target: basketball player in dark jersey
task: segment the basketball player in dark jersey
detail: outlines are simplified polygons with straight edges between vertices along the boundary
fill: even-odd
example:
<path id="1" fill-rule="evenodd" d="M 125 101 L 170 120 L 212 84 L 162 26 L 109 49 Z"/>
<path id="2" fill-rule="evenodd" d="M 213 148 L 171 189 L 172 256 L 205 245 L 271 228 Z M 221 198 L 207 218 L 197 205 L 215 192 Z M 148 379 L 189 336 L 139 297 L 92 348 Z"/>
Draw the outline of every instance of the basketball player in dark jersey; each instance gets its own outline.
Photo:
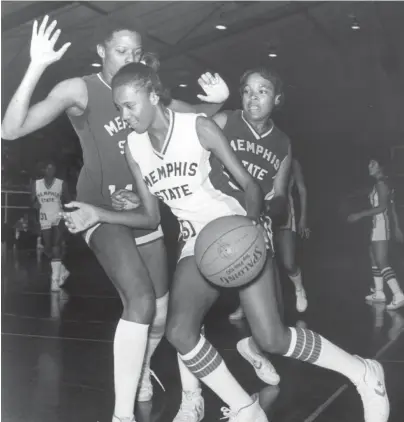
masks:
<path id="1" fill-rule="evenodd" d="M 173 211 L 187 213 L 196 221 L 205 221 L 205 204 L 191 201 L 199 194 L 201 184 L 205 182 L 201 177 L 212 155 L 223 164 L 241 188 L 247 215 L 259 223 L 263 197 L 256 188 L 257 184 L 241 164 L 228 144 L 226 137 L 209 119 L 195 115 L 186 119 L 178 113 L 171 113 L 160 103 L 161 93 L 161 83 L 157 75 L 141 63 L 127 65 L 119 71 L 112 82 L 114 99 L 124 117 L 133 127 L 136 133 L 130 134 L 126 154 L 133 175 L 138 185 L 144 207 L 128 216 L 132 224 L 141 225 L 156 224 L 158 211 L 157 196 L 161 196 L 160 187 L 179 184 L 178 178 L 167 176 L 157 177 L 149 186 L 154 195 L 150 193 L 142 171 L 161 167 L 160 161 L 155 162 L 156 153 L 166 166 L 165 152 L 171 155 L 184 150 L 182 140 L 185 127 L 191 140 L 199 139 L 199 145 L 195 144 L 195 156 L 189 155 L 189 159 L 196 163 L 196 178 L 192 184 L 192 190 L 186 192 L 186 201 L 180 195 L 164 199 L 173 206 Z M 354 383 L 362 399 L 365 422 L 387 422 L 389 414 L 389 402 L 385 388 L 383 367 L 377 362 L 351 355 L 311 330 L 284 326 L 279 312 L 273 259 L 269 252 L 265 268 L 253 283 L 240 289 L 240 298 L 255 341 L 263 351 L 278 354 L 308 362 L 344 375 Z M 178 351 L 183 364 L 225 401 L 231 409 L 223 409 L 224 416 L 231 422 L 265 422 L 266 418 L 256 400 L 251 399 L 231 375 L 218 352 L 200 332 L 204 317 L 219 295 L 219 291 L 204 280 L 197 269 L 191 250 L 189 255 L 179 261 L 171 292 L 167 337 Z M 98 222 L 120 217 L 113 217 L 114 212 L 107 214 L 100 208 L 78 202 L 72 204 L 77 210 L 65 214 L 70 230 L 82 230 Z M 262 81 L 243 97 L 243 102 L 250 103 L 250 98 L 257 98 L 255 107 L 250 113 L 256 117 L 256 123 L 265 123 L 266 110 L 273 108 L 277 100 L 276 91 Z M 268 205 L 267 213 L 275 217 L 282 212 L 283 199 L 275 199 L 278 186 L 287 185 L 291 158 L 290 150 L 282 161 L 274 182 L 274 197 Z M 209 218 L 214 218 L 212 212 L 224 208 L 231 197 L 239 201 L 240 191 L 227 189 L 222 195 L 212 199 L 225 198 L 222 207 L 209 207 Z M 208 176 L 216 190 L 220 188 L 213 181 L 215 166 Z M 259 85 L 267 86 L 268 90 L 256 90 Z M 188 421 L 201 421 L 192 418 L 188 411 Z M 136 149 L 137 141 L 145 148 Z M 219 186 L 222 191 L 228 182 Z M 264 133 L 268 130 L 263 124 Z"/>
<path id="2" fill-rule="evenodd" d="M 24 136 L 47 125 L 64 112 L 68 115 L 80 140 L 83 152 L 83 167 L 80 174 L 77 189 L 77 199 L 96 205 L 107 211 L 112 209 L 112 195 L 115 190 L 135 188 L 134 181 L 124 157 L 124 144 L 130 129 L 120 116 L 113 103 L 110 85 L 112 77 L 125 64 L 141 60 L 143 56 L 141 37 L 137 32 L 126 27 L 105 28 L 105 38 L 96 48 L 104 66 L 99 74 L 65 80 L 57 84 L 43 101 L 30 106 L 31 96 L 40 78 L 49 65 L 59 60 L 71 44 L 66 42 L 57 52 L 54 48 L 61 31 L 56 28 L 56 20 L 48 25 L 48 16 L 40 24 L 34 23 L 30 50 L 31 60 L 29 66 L 6 111 L 2 125 L 2 138 L 12 140 Z M 150 400 L 152 393 L 149 365 L 151 356 L 163 336 L 168 302 L 168 286 L 165 250 L 161 230 L 137 229 L 130 225 L 114 224 L 102 224 L 85 233 L 85 239 L 116 288 L 122 300 L 124 310 L 116 330 L 114 341 L 115 404 L 114 421 L 132 420 L 137 382 L 132 375 L 139 362 L 137 351 L 145 338 L 147 351 L 138 394 L 138 401 Z M 170 107 L 181 112 L 200 111 L 211 115 L 218 111 L 228 96 L 227 86 L 218 75 L 204 74 L 198 82 L 208 95 L 198 97 L 210 103 L 191 106 L 176 100 L 171 101 Z"/>
<path id="3" fill-rule="evenodd" d="M 389 262 L 389 255 L 388 251 L 391 234 L 399 241 L 402 234 L 395 211 L 392 191 L 390 187 L 382 165 L 379 160 L 372 159 L 369 163 L 368 168 L 369 174 L 376 182 L 369 196 L 371 208 L 366 210 L 349 215 L 348 220 L 351 223 L 357 222 L 363 218 L 372 217 L 372 229 L 371 238 L 370 255 L 375 286 L 371 293 L 366 297 L 366 301 L 374 303 L 382 303 L 386 302 L 386 297 L 384 291 L 384 282 L 389 286 L 393 295 L 392 302 L 385 307 L 389 310 L 394 310 L 404 307 L 404 294 L 399 284 L 395 273 Z"/>

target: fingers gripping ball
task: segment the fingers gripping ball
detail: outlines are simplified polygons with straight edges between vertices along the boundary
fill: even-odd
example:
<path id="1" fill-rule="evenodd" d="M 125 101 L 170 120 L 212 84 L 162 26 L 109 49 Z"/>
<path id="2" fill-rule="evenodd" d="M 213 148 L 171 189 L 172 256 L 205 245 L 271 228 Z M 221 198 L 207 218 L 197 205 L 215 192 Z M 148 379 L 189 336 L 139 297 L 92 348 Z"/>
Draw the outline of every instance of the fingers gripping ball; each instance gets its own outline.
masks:
<path id="1" fill-rule="evenodd" d="M 243 286 L 249 283 L 256 278 L 263 268 L 266 260 L 266 246 L 264 237 L 259 228 L 255 226 L 249 218 L 236 215 L 218 218 L 206 225 L 197 237 L 195 248 L 195 257 L 198 268 L 206 278 L 217 286 L 230 288 Z"/>

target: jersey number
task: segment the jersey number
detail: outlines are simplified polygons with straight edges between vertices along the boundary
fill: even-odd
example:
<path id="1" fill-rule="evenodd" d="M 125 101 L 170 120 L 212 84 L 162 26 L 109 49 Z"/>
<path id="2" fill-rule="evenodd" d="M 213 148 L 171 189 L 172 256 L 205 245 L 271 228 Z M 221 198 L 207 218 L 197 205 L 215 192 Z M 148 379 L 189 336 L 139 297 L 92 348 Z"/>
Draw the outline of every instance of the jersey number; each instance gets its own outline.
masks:
<path id="1" fill-rule="evenodd" d="M 116 190 L 116 185 L 109 185 L 108 188 L 111 196 L 112 195 L 113 195 Z M 128 184 L 127 186 L 126 184 L 125 190 L 129 190 L 131 191 L 133 190 L 133 186 L 132 184 Z"/>
<path id="2" fill-rule="evenodd" d="M 195 229 L 190 221 L 186 220 L 179 220 L 180 230 L 180 240 L 185 241 L 186 241 L 197 234 L 196 233 Z"/>
<path id="3" fill-rule="evenodd" d="M 47 220 L 47 216 L 46 213 L 40 212 L 40 221 L 42 221 Z"/>

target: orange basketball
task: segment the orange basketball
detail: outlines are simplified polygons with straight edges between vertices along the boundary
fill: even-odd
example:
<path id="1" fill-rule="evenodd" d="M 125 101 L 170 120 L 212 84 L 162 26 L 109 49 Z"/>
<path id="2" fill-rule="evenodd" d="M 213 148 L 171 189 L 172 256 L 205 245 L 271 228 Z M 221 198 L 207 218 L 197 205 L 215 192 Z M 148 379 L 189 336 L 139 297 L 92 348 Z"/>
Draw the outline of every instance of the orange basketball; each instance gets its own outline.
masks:
<path id="1" fill-rule="evenodd" d="M 200 271 L 206 278 L 217 286 L 230 288 L 243 286 L 254 280 L 264 267 L 266 259 L 266 246 L 264 237 L 260 229 L 255 226 L 252 220 L 244 216 L 234 215 L 219 218 L 207 224 L 199 234 L 196 241 L 195 248 L 195 257 L 197 265 Z"/>

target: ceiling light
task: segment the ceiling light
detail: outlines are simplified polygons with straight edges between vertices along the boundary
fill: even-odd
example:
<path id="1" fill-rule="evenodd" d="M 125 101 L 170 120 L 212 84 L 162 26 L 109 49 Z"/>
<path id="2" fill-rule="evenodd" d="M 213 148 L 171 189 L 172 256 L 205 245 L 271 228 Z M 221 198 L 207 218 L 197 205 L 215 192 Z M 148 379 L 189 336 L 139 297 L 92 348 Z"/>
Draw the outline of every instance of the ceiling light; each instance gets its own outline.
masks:
<path id="1" fill-rule="evenodd" d="M 271 52 L 267 55 L 272 58 L 273 58 L 277 57 L 277 53 L 273 51 L 274 52 Z"/>
<path id="2" fill-rule="evenodd" d="M 187 84 L 182 84 L 184 83 L 180 84 L 179 83 L 179 87 L 183 88 L 187 87 Z"/>
<path id="3" fill-rule="evenodd" d="M 360 25 L 356 17 L 355 16 L 351 16 L 352 21 L 351 22 L 351 28 L 354 30 L 358 30 L 360 29 Z"/>
<path id="4" fill-rule="evenodd" d="M 100 67 L 103 66 L 99 63 L 92 63 L 91 66 L 94 67 Z"/>
<path id="5" fill-rule="evenodd" d="M 219 24 L 215 26 L 216 29 L 221 30 L 226 30 L 227 28 L 227 26 L 220 24 Z"/>

